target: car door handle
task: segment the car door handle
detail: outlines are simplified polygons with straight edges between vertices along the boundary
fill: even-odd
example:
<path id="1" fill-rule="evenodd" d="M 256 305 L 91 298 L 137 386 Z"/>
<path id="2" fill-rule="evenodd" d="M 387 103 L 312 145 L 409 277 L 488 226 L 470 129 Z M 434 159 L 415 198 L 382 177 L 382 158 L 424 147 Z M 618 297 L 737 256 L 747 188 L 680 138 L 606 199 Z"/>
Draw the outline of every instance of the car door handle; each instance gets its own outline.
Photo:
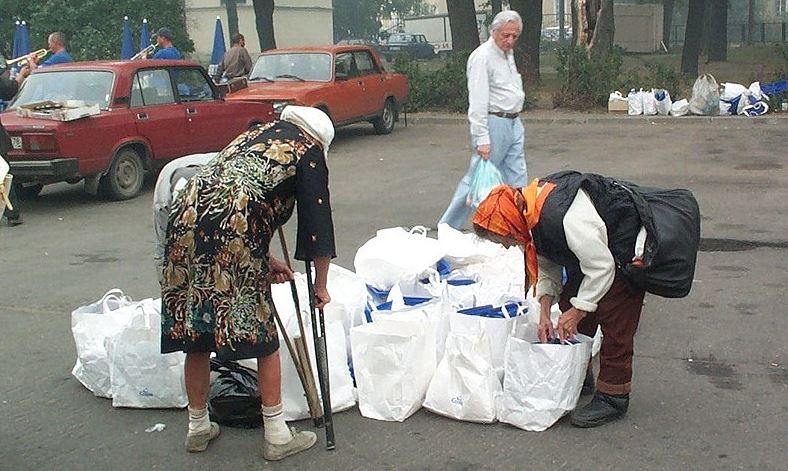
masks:
<path id="1" fill-rule="evenodd" d="M 136 115 L 139 120 L 144 120 L 148 119 L 148 114 L 144 112 L 141 112 Z"/>
<path id="2" fill-rule="evenodd" d="M 193 114 L 197 114 L 197 109 L 193 108 L 186 108 L 186 114 L 193 115 Z"/>
<path id="3" fill-rule="evenodd" d="M 358 85 L 363 86 L 363 82 L 364 81 L 360 80 L 356 83 L 358 83 Z"/>

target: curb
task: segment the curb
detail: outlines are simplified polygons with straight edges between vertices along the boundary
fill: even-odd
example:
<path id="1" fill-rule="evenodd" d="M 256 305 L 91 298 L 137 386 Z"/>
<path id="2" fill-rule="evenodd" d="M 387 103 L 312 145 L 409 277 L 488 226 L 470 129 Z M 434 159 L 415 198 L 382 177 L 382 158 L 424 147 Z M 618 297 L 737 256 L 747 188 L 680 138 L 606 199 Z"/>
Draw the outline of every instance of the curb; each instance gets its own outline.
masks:
<path id="1" fill-rule="evenodd" d="M 673 124 L 706 125 L 710 124 L 740 126 L 773 125 L 788 125 L 788 114 L 772 115 L 757 117 L 731 116 L 685 116 L 681 117 L 661 116 L 631 116 L 618 114 L 576 115 L 560 113 L 542 113 L 532 114 L 524 112 L 521 119 L 526 124 L 530 123 L 537 124 L 613 124 L 617 125 L 632 124 Z M 450 113 L 440 114 L 414 113 L 407 115 L 408 123 L 419 124 L 450 125 L 467 124 L 467 117 L 463 114 L 454 114 Z M 404 115 L 399 121 L 404 122 Z"/>

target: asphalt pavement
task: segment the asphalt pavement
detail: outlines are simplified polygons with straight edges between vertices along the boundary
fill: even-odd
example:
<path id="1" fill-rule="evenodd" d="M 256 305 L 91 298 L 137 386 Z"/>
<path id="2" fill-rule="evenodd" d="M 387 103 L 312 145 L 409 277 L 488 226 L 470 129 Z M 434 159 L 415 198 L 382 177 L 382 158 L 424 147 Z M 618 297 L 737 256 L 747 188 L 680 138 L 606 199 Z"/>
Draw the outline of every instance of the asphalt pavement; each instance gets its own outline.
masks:
<path id="1" fill-rule="evenodd" d="M 195 469 L 449 469 L 786 469 L 785 445 L 788 420 L 788 340 L 784 291 L 788 285 L 788 207 L 788 119 L 774 115 L 761 118 L 631 118 L 623 116 L 541 112 L 525 114 L 527 159 L 530 178 L 565 169 L 596 172 L 654 186 L 690 188 L 701 206 L 703 242 L 692 293 L 675 301 L 648 295 L 636 341 L 633 387 L 629 413 L 624 420 L 591 430 L 575 429 L 564 419 L 543 433 L 526 432 L 504 424 L 483 425 L 454 421 L 422 410 L 401 424 L 364 419 L 356 408 L 335 415 L 336 451 L 324 451 L 322 435 L 316 448 L 278 464 L 266 463 L 261 455 L 262 431 L 226 428 L 205 454 L 187 454 L 183 447 L 187 417 L 185 411 L 113 409 L 109 400 L 96 398 L 70 375 L 76 354 L 70 330 L 70 312 L 117 286 L 135 299 L 158 296 L 158 283 L 153 267 L 152 182 L 138 199 L 113 203 L 83 193 L 81 185 L 58 184 L 47 187 L 37 200 L 23 203 L 23 226 L 0 228 L 0 468 L 82 470 Z M 412 114 L 388 136 L 376 136 L 368 124 L 340 129 L 330 154 L 332 203 L 339 255 L 335 263 L 351 269 L 355 251 L 381 227 L 422 225 L 434 227 L 469 161 L 468 127 L 462 115 Z M 147 433 L 143 430 L 158 422 L 167 424 L 163 432 Z M 292 244 L 295 222 L 286 227 Z"/>

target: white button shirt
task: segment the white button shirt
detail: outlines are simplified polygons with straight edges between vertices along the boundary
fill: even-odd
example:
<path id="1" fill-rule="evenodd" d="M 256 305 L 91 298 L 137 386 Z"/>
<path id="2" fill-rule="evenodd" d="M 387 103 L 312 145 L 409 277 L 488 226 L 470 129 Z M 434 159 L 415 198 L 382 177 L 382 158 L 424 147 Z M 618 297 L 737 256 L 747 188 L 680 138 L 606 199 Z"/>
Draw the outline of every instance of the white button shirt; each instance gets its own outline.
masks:
<path id="1" fill-rule="evenodd" d="M 522 86 L 522 80 L 520 75 L 517 71 L 512 51 L 506 53 L 497 46 L 492 35 L 487 41 L 472 52 L 467 63 L 467 72 L 469 99 L 468 118 L 470 122 L 471 135 L 475 146 L 490 144 L 489 130 L 487 125 L 488 113 L 493 112 L 519 113 L 522 109 L 525 95 Z"/>

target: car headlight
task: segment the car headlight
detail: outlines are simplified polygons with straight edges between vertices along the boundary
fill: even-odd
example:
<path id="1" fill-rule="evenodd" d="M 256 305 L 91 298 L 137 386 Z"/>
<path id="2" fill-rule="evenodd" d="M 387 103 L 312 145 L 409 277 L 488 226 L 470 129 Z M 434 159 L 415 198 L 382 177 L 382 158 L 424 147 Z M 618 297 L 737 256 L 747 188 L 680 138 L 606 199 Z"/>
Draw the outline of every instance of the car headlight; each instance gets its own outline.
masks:
<path id="1" fill-rule="evenodd" d="M 277 114 L 281 114 L 281 113 L 286 106 L 295 104 L 291 101 L 275 101 L 272 103 L 273 107 L 273 111 Z"/>

